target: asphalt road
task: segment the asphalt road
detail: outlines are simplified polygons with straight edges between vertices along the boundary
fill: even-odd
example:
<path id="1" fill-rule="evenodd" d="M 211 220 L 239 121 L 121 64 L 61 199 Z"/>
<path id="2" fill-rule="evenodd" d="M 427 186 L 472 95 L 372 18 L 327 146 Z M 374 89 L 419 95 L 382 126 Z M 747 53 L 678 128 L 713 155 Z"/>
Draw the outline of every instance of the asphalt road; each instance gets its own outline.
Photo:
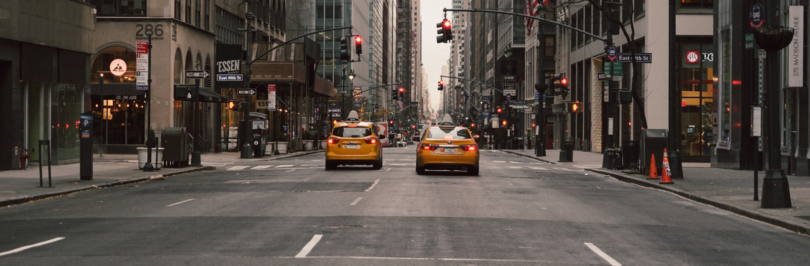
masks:
<path id="1" fill-rule="evenodd" d="M 496 151 L 482 151 L 480 176 L 469 176 L 463 173 L 435 172 L 422 176 L 415 175 L 415 146 L 385 149 L 384 168 L 354 167 L 325 172 L 322 153 L 271 161 L 253 161 L 221 166 L 217 170 L 173 177 L 166 179 L 82 192 L 0 209 L 0 265 L 443 265 L 806 265 L 810 259 L 810 238 L 667 193 L 626 183 L 576 168 L 550 164 Z"/>

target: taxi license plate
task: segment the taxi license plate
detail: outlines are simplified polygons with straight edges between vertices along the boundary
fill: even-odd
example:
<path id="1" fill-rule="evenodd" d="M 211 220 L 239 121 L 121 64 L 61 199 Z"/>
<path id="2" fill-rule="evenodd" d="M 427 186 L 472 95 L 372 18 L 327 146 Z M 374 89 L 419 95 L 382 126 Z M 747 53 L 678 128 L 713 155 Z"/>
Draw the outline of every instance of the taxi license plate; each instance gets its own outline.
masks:
<path id="1" fill-rule="evenodd" d="M 455 148 L 444 148 L 444 152 L 446 153 L 453 154 L 455 153 Z"/>
<path id="2" fill-rule="evenodd" d="M 343 146 L 347 149 L 359 149 L 359 145 L 345 145 Z"/>

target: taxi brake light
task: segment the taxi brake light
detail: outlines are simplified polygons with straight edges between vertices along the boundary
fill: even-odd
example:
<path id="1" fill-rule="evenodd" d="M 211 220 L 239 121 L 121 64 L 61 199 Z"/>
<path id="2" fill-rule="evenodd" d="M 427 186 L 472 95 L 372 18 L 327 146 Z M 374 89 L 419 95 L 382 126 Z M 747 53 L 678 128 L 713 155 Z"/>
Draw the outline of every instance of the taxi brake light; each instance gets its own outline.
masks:
<path id="1" fill-rule="evenodd" d="M 436 146 L 428 144 L 423 144 L 422 147 L 423 150 L 435 150 L 436 148 Z"/>
<path id="2" fill-rule="evenodd" d="M 368 137 L 363 140 L 368 144 L 375 144 L 377 143 L 377 139 L 372 137 Z"/>
<path id="3" fill-rule="evenodd" d="M 349 128 L 355 128 L 358 126 L 356 125 L 348 125 Z"/>
<path id="4" fill-rule="evenodd" d="M 329 137 L 327 140 L 328 144 L 335 144 L 339 142 L 339 138 L 333 137 Z"/>
<path id="5" fill-rule="evenodd" d="M 466 151 L 473 151 L 477 150 L 477 146 L 475 145 L 463 145 L 462 148 Z"/>

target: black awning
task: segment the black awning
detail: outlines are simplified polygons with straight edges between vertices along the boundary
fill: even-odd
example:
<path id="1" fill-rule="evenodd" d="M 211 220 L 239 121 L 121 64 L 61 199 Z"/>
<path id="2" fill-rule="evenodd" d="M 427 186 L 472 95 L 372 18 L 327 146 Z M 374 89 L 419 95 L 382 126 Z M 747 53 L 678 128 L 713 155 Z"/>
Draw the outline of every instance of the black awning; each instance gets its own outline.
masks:
<path id="1" fill-rule="evenodd" d="M 118 83 L 104 84 L 103 87 L 97 83 L 91 85 L 91 93 L 94 97 L 97 96 L 102 95 L 104 99 L 131 100 L 145 100 L 147 91 L 143 90 L 137 90 L 135 83 Z"/>
<path id="2" fill-rule="evenodd" d="M 230 101 L 230 99 L 226 97 L 213 92 L 208 89 L 210 88 L 201 88 L 199 91 L 199 102 L 226 103 Z M 174 99 L 184 101 L 193 101 L 193 90 L 190 88 L 194 86 L 179 85 L 174 86 Z"/>

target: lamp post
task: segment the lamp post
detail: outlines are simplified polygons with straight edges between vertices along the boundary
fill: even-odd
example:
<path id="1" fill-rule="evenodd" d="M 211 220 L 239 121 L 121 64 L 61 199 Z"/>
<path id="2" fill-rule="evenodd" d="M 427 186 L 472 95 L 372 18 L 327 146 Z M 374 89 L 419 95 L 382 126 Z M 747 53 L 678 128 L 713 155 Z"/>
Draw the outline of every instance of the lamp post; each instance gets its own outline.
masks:
<path id="1" fill-rule="evenodd" d="M 150 31 L 146 33 L 148 40 L 148 55 L 147 78 L 147 143 L 147 161 L 143 167 L 143 171 L 156 171 L 151 161 L 152 147 L 155 141 L 149 134 L 152 131 L 151 126 L 151 85 L 152 81 L 151 78 L 151 74 L 152 70 L 151 65 L 152 60 L 151 59 L 152 46 L 151 42 L 152 38 L 152 34 Z"/>
<path id="2" fill-rule="evenodd" d="M 104 80 L 104 75 L 105 74 L 101 73 L 99 74 L 100 96 L 102 105 L 102 118 L 105 122 L 105 124 L 104 135 L 102 136 L 105 145 L 108 144 L 108 139 L 107 135 L 108 131 L 108 127 L 107 116 L 105 110 L 106 110 L 105 106 L 103 90 Z"/>
<path id="3" fill-rule="evenodd" d="M 242 127 L 244 132 L 242 132 L 242 143 L 240 158 L 245 159 L 252 159 L 251 144 L 251 139 L 250 141 L 252 126 L 249 122 L 249 115 L 250 95 L 245 95 L 242 106 L 243 110 L 243 114 Z M 252 0 L 247 0 L 248 6 L 245 16 L 246 22 L 246 36 L 247 34 L 245 58 L 246 66 L 245 80 L 246 88 L 250 88 L 251 72 L 251 65 L 246 63 L 250 60 L 249 52 L 250 54 L 251 36 L 253 31 L 252 29 L 251 22 L 255 17 L 251 11 Z"/>

